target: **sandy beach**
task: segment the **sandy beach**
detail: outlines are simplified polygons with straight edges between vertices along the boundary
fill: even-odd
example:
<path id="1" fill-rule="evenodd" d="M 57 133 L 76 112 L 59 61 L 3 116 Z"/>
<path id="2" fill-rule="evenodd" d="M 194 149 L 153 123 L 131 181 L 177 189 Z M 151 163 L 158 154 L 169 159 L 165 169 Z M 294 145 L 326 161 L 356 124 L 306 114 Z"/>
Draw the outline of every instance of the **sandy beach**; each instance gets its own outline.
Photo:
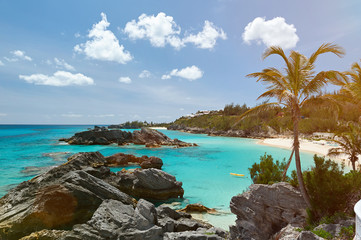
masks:
<path id="1" fill-rule="evenodd" d="M 302 151 L 312 153 L 323 156 L 326 156 L 329 150 L 330 149 L 337 146 L 334 143 L 325 141 L 325 140 L 316 141 L 314 140 L 300 139 L 300 151 Z M 287 149 L 292 149 L 293 139 L 291 138 L 268 138 L 260 140 L 257 143 L 261 145 L 264 145 L 276 147 Z M 341 155 L 337 157 L 326 157 L 331 159 L 340 163 L 345 162 L 346 166 L 351 166 L 351 164 L 348 159 L 348 155 Z"/>

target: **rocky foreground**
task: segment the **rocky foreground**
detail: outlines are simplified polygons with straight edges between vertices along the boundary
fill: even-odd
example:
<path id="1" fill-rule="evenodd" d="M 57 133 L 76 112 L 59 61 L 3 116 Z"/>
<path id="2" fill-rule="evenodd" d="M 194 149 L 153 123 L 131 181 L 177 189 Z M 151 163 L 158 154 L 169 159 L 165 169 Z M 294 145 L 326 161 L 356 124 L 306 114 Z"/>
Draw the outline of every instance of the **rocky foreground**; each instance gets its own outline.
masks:
<path id="1" fill-rule="evenodd" d="M 156 168 L 137 169 L 134 173 L 124 172 L 112 173 L 107 166 L 108 162 L 98 151 L 91 153 L 79 153 L 69 157 L 68 162 L 30 180 L 22 183 L 12 190 L 0 200 L 0 239 L 8 240 L 17 239 L 64 239 L 68 240 L 81 239 L 140 239 L 223 239 L 227 236 L 223 230 L 214 228 L 208 224 L 192 219 L 189 214 L 175 211 L 167 207 L 161 206 L 156 208 L 152 203 L 146 200 L 177 198 L 182 197 L 184 192 L 181 182 L 176 181 L 175 177 Z M 140 198 L 137 202 L 132 196 Z"/>
<path id="2" fill-rule="evenodd" d="M 64 141 L 69 144 L 76 145 L 105 145 L 114 144 L 123 145 L 132 143 L 139 145 L 144 145 L 151 148 L 154 147 L 166 146 L 183 147 L 187 147 L 196 146 L 196 144 L 188 143 L 181 141 L 177 139 L 172 139 L 160 132 L 156 130 L 148 128 L 143 128 L 139 131 L 135 131 L 131 132 L 119 130 L 110 130 L 105 127 L 96 127 L 90 130 L 77 133 L 70 138 L 66 139 L 67 138 L 60 139 L 60 141 Z"/>
<path id="3" fill-rule="evenodd" d="M 237 219 L 235 225 L 230 227 L 231 239 L 238 240 L 264 240 L 268 239 L 287 240 L 319 240 L 324 239 L 309 231 L 304 231 L 300 230 L 306 225 L 306 205 L 300 192 L 289 184 L 281 182 L 272 185 L 254 184 L 249 187 L 249 191 L 233 197 L 230 204 L 231 212 L 237 215 Z M 328 232 L 337 239 L 340 233 L 342 227 L 348 227 L 355 224 L 353 219 L 341 220 L 336 224 L 323 224 L 314 229 L 322 229 Z"/>

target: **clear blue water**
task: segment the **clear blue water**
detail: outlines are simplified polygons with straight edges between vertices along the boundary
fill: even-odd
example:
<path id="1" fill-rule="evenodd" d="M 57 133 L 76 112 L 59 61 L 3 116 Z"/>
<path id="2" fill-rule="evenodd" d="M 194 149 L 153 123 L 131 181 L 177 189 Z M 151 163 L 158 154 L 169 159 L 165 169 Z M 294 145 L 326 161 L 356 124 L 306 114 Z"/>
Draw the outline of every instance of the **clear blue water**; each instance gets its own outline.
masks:
<path id="1" fill-rule="evenodd" d="M 254 163 L 259 161 L 259 157 L 265 153 L 270 154 L 276 159 L 288 158 L 290 154 L 288 150 L 260 145 L 256 144 L 257 140 L 249 139 L 221 137 L 212 137 L 200 134 L 190 134 L 176 131 L 160 130 L 168 136 L 188 142 L 197 143 L 199 147 L 181 148 L 176 148 L 167 147 L 148 149 L 143 146 L 135 145 L 121 146 L 80 146 L 68 145 L 58 141 L 59 138 L 70 137 L 76 132 L 82 131 L 94 126 L 83 126 L 27 125 L 0 125 L 0 197 L 6 194 L 8 190 L 23 181 L 31 179 L 35 174 L 24 171 L 26 167 L 46 167 L 55 166 L 65 162 L 68 156 L 78 152 L 99 151 L 106 156 L 121 152 L 140 156 L 144 155 L 160 157 L 164 162 L 163 170 L 176 176 L 177 180 L 183 182 L 183 187 L 185 191 L 184 200 L 180 202 L 179 208 L 189 203 L 200 203 L 208 207 L 217 209 L 223 212 L 230 213 L 229 204 L 231 197 L 245 191 L 251 183 L 248 168 Z M 230 224 L 234 223 L 235 217 L 232 213 L 219 216 L 209 216 L 205 219 L 218 226 L 225 227 Z M 301 157 L 304 170 L 312 164 L 312 153 L 302 153 Z M 69 151 L 69 154 L 59 154 L 55 157 L 48 156 L 49 153 L 60 153 Z M 238 177 L 230 175 L 231 172 L 245 174 L 245 177 Z M 294 161 L 290 168 L 294 170 Z M 120 169 L 112 169 L 115 171 Z"/>

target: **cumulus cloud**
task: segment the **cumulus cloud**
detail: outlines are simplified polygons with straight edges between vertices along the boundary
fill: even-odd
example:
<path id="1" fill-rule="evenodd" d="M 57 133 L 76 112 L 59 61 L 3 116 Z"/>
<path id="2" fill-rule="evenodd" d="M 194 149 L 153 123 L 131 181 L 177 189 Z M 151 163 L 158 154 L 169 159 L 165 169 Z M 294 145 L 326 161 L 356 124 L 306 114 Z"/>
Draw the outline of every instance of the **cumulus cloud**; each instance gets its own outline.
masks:
<path id="1" fill-rule="evenodd" d="M 11 58 L 5 57 L 4 57 L 7 61 L 11 62 L 15 62 L 20 60 L 31 61 L 32 61 L 32 58 L 26 55 L 24 51 L 18 50 L 13 50 L 15 51 L 11 51 L 12 56 Z"/>
<path id="2" fill-rule="evenodd" d="M 139 75 L 139 78 L 147 78 L 151 77 L 151 73 L 147 70 L 143 70 Z"/>
<path id="3" fill-rule="evenodd" d="M 206 20 L 202 31 L 195 35 L 189 34 L 191 35 L 187 36 L 183 41 L 186 43 L 189 42 L 195 44 L 198 48 L 207 49 L 212 49 L 215 45 L 218 38 L 225 40 L 227 37 L 224 31 L 220 28 L 216 27 L 213 23 Z"/>
<path id="4" fill-rule="evenodd" d="M 263 43 L 268 47 L 273 46 L 279 46 L 285 49 L 289 49 L 295 47 L 299 39 L 296 33 L 296 27 L 292 24 L 287 24 L 284 18 L 280 17 L 276 17 L 271 20 L 266 21 L 265 18 L 257 17 L 245 27 L 244 31 L 242 36 L 244 41 L 249 44 L 253 41 L 256 41 L 258 44 Z"/>
<path id="5" fill-rule="evenodd" d="M 218 38 L 226 39 L 226 35 L 222 29 L 215 26 L 212 22 L 206 21 L 202 31 L 196 34 L 191 34 L 183 38 L 180 35 L 181 31 L 181 27 L 177 25 L 172 16 L 167 16 L 165 13 L 161 12 L 156 16 L 143 14 L 138 17 L 138 21 L 134 20 L 127 23 L 124 29 L 124 33 L 128 34 L 129 38 L 134 40 L 141 39 L 148 39 L 153 47 L 163 47 L 168 44 L 176 49 L 179 49 L 186 46 L 186 43 L 192 43 L 196 45 L 196 47 L 206 49 L 212 49 L 215 45 Z"/>
<path id="6" fill-rule="evenodd" d="M 180 70 L 176 69 L 173 69 L 168 75 L 164 75 L 160 78 L 163 79 L 169 79 L 173 76 L 184 78 L 190 81 L 193 81 L 202 77 L 203 75 L 203 73 L 197 66 L 193 65 L 194 66 L 184 68 Z"/>
<path id="7" fill-rule="evenodd" d="M 84 43 L 75 46 L 73 51 L 84 54 L 89 58 L 98 60 L 107 61 L 114 61 L 123 64 L 125 64 L 133 58 L 129 52 L 124 50 L 124 46 L 119 44 L 119 41 L 116 37 L 113 32 L 107 29 L 110 24 L 107 20 L 106 15 L 107 14 L 101 13 L 102 20 L 96 24 L 94 24 L 88 35 L 89 40 Z"/>
<path id="8" fill-rule="evenodd" d="M 129 77 L 120 77 L 118 81 L 122 83 L 130 84 L 132 81 Z"/>
<path id="9" fill-rule="evenodd" d="M 19 78 L 24 80 L 29 83 L 32 83 L 36 85 L 44 85 L 61 87 L 63 86 L 78 85 L 82 86 L 83 85 L 93 85 L 95 81 L 91 78 L 84 75 L 80 73 L 74 74 L 69 72 L 61 71 L 57 71 L 51 76 L 46 75 L 42 74 L 22 75 L 19 75 Z"/>
<path id="10" fill-rule="evenodd" d="M 69 71 L 75 71 L 75 68 L 71 65 L 64 61 L 66 60 L 62 59 L 54 58 L 54 62 L 57 68 L 63 68 Z M 47 62 L 49 65 L 52 64 L 50 60 L 47 61 Z"/>
<path id="11" fill-rule="evenodd" d="M 158 47 L 164 47 L 167 43 L 176 48 L 180 48 L 184 46 L 184 45 L 178 36 L 180 33 L 181 29 L 174 21 L 172 16 L 167 16 L 165 13 L 161 12 L 156 16 L 150 16 L 143 14 L 138 17 L 138 21 L 134 20 L 134 19 L 126 24 L 124 31 L 131 39 L 148 39 L 153 46 Z"/>
<path id="12" fill-rule="evenodd" d="M 4 64 L 0 59 L 0 66 L 4 66 Z"/>
<path id="13" fill-rule="evenodd" d="M 79 118 L 84 116 L 81 114 L 67 113 L 69 114 L 61 114 L 62 117 L 75 118 Z"/>

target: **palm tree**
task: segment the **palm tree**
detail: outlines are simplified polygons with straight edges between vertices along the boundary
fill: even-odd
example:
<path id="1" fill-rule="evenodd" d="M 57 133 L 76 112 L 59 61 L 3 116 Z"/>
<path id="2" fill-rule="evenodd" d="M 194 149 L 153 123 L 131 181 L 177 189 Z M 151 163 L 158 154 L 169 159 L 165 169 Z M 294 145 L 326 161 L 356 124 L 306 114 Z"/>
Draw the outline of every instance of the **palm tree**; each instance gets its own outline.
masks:
<path id="1" fill-rule="evenodd" d="M 339 145 L 339 147 L 329 149 L 328 156 L 338 156 L 344 154 L 349 155 L 349 159 L 352 164 L 353 171 L 357 169 L 356 168 L 355 164 L 358 160 L 358 155 L 361 154 L 361 127 L 352 123 L 347 124 L 347 131 L 340 131 L 336 133 L 335 132 L 334 138 L 331 140 Z"/>
<path id="2" fill-rule="evenodd" d="M 333 44 L 327 43 L 322 45 L 308 58 L 296 51 L 291 50 L 287 58 L 282 48 L 275 46 L 270 47 L 263 53 L 263 59 L 273 55 L 279 55 L 283 60 L 286 66 L 283 72 L 275 68 L 267 68 L 260 72 L 248 74 L 247 77 L 255 77 L 259 81 L 267 85 L 268 90 L 259 96 L 258 99 L 263 98 L 276 98 L 277 102 L 268 102 L 251 109 L 240 117 L 243 118 L 251 113 L 262 111 L 266 108 L 270 108 L 276 106 L 285 106 L 291 113 L 293 125 L 293 149 L 295 157 L 297 176 L 301 192 L 308 207 L 311 208 L 310 200 L 308 194 L 304 185 L 301 167 L 299 149 L 300 145 L 299 140 L 299 131 L 300 111 L 303 105 L 313 96 L 320 93 L 325 84 L 334 78 L 337 78 L 341 73 L 334 71 L 322 71 L 318 73 L 314 72 L 315 66 L 315 62 L 319 55 L 326 53 L 333 53 L 340 57 L 344 55 L 344 51 L 340 46 Z"/>

